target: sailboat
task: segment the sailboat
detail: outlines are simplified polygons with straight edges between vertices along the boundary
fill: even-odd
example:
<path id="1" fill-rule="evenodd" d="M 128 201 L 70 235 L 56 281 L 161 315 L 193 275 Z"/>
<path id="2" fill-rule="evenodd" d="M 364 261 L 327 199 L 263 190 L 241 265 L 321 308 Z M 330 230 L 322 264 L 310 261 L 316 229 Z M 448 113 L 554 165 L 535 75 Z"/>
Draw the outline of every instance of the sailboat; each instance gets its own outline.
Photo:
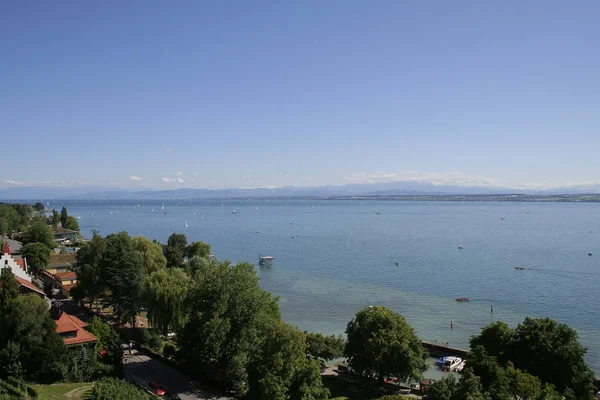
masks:
<path id="1" fill-rule="evenodd" d="M 233 208 L 232 214 L 236 214 L 236 210 L 234 209 Z"/>
<path id="2" fill-rule="evenodd" d="M 193 212 L 193 216 L 197 215 L 195 214 L 197 213 Z"/>
<path id="3" fill-rule="evenodd" d="M 161 209 L 164 210 L 164 206 L 165 205 L 161 206 Z"/>
<path id="4" fill-rule="evenodd" d="M 185 224 L 186 229 L 188 227 L 188 223 L 186 219 Z"/>

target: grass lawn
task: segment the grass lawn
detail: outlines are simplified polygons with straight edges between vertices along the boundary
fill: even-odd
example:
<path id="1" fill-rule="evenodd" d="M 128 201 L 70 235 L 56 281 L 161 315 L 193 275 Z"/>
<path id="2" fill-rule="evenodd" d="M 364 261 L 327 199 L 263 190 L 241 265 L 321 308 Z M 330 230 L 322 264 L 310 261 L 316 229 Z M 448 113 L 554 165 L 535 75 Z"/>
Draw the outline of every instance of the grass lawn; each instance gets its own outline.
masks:
<path id="1" fill-rule="evenodd" d="M 331 396 L 329 400 L 345 400 L 349 399 L 354 400 L 376 400 L 385 395 L 376 390 L 366 387 L 362 388 L 355 385 L 351 385 L 333 376 L 324 375 L 322 378 L 324 384 L 330 391 Z M 402 396 L 402 398 L 413 400 L 410 397 Z"/>
<path id="2" fill-rule="evenodd" d="M 40 399 L 49 400 L 85 400 L 85 393 L 93 387 L 93 383 L 75 383 L 71 384 L 38 385 L 32 386 L 38 391 Z"/>

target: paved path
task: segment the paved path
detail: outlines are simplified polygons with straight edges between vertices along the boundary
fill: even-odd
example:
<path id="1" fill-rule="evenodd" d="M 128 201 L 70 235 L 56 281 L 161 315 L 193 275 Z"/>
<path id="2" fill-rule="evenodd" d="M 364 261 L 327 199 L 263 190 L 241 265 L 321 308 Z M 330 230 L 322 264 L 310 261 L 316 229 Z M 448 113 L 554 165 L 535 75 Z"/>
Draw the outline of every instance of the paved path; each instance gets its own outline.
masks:
<path id="1" fill-rule="evenodd" d="M 124 352 L 124 366 L 126 378 L 146 388 L 151 380 L 161 383 L 165 388 L 167 392 L 176 393 L 184 400 L 234 400 L 230 397 L 227 397 L 222 391 L 215 389 L 194 381 L 170 367 L 135 350 L 131 356 L 128 350 Z"/>

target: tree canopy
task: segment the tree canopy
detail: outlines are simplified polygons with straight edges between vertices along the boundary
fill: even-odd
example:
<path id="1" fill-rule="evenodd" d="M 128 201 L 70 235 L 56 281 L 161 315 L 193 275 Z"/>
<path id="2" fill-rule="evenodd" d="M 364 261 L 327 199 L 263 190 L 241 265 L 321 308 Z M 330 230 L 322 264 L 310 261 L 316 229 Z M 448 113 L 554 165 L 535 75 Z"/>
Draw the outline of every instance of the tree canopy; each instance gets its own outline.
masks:
<path id="1" fill-rule="evenodd" d="M 568 399 L 589 400 L 593 399 L 593 374 L 584 359 L 586 350 L 578 343 L 576 331 L 564 324 L 560 324 L 549 318 L 538 319 L 527 318 L 513 330 L 502 322 L 493 323 L 482 330 L 481 334 L 471 338 L 471 350 L 467 362 L 481 378 L 484 389 L 489 390 L 494 397 L 500 399 L 506 391 L 510 394 L 512 388 L 521 388 L 524 381 L 528 387 L 538 387 L 548 392 L 550 390 L 543 384 L 551 384 Z M 540 386 L 535 383 L 536 379 L 540 380 Z"/>
<path id="2" fill-rule="evenodd" d="M 40 202 L 36 202 L 34 206 L 33 207 L 36 211 L 41 212 L 45 210 L 45 208 L 44 204 Z"/>
<path id="3" fill-rule="evenodd" d="M 190 279 L 183 269 L 179 268 L 172 268 L 166 269 L 164 268 L 153 272 L 146 280 L 144 291 L 145 302 L 148 312 L 148 319 L 150 324 L 165 334 L 169 332 L 178 330 L 183 326 L 186 316 L 186 311 L 185 304 L 187 297 L 190 284 Z"/>
<path id="4" fill-rule="evenodd" d="M 34 275 L 38 274 L 40 270 L 46 268 L 50 260 L 50 254 L 51 250 L 45 245 L 41 243 L 36 242 L 32 242 L 25 245 L 22 249 L 22 255 L 27 261 L 27 265 L 30 273 Z"/>
<path id="5" fill-rule="evenodd" d="M 115 378 L 105 378 L 97 382 L 96 382 L 88 398 L 90 400 L 151 400 L 156 397 L 146 392 L 137 386 L 124 380 Z"/>
<path id="6" fill-rule="evenodd" d="M 146 277 L 156 271 L 166 268 L 167 261 L 161 245 L 150 240 L 144 237 L 139 236 L 133 238 L 133 245 L 141 260 L 143 272 Z"/>
<path id="7" fill-rule="evenodd" d="M 57 228 L 59 223 L 60 223 L 60 216 L 57 211 L 53 209 L 52 212 L 52 226 L 55 230 Z"/>
<path id="8" fill-rule="evenodd" d="M 65 228 L 67 224 L 68 220 L 68 213 L 66 207 L 63 206 L 61 210 L 60 216 L 61 220 L 60 221 L 63 228 Z"/>
<path id="9" fill-rule="evenodd" d="M 168 239 L 166 249 L 167 266 L 172 267 L 178 267 L 183 264 L 187 246 L 187 239 L 185 235 L 181 234 L 173 233 Z"/>
<path id="10" fill-rule="evenodd" d="M 186 249 L 186 255 L 188 259 L 190 259 L 195 256 L 197 256 L 208 259 L 210 254 L 211 246 L 208 244 L 201 241 L 197 241 L 190 244 Z"/>
<path id="11" fill-rule="evenodd" d="M 33 222 L 30 226 L 24 233 L 23 244 L 26 245 L 30 243 L 40 243 L 44 245 L 49 249 L 53 249 L 57 245 L 54 241 L 54 235 L 52 231 L 49 226 L 42 222 Z"/>
<path id="12" fill-rule="evenodd" d="M 106 243 L 106 249 L 102 261 L 102 270 L 107 288 L 110 292 L 109 302 L 112 306 L 114 315 L 116 319 L 122 322 L 128 321 L 134 323 L 135 318 L 142 306 L 142 264 L 138 253 L 134 250 L 133 241 L 125 231 L 120 233 L 108 235 L 105 239 Z"/>
<path id="13" fill-rule="evenodd" d="M 31 215 L 34 209 L 30 205 L 16 204 L 10 204 L 0 203 L 0 235 L 6 235 L 10 233 L 21 231 L 25 230 L 29 223 Z"/>
<path id="14" fill-rule="evenodd" d="M 365 377 L 376 378 L 381 381 L 388 377 L 398 377 L 401 381 L 418 380 L 422 377 L 422 372 L 427 369 L 425 352 L 418 337 L 402 316 L 385 307 L 379 306 L 370 306 L 358 312 L 353 320 L 349 322 L 346 330 L 347 338 L 345 349 L 345 354 L 352 369 Z"/>
<path id="15" fill-rule="evenodd" d="M 279 310 L 276 298 L 259 287 L 255 269 L 253 265 L 246 263 L 232 264 L 228 262 L 219 262 L 215 261 L 197 273 L 192 283 L 189 298 L 189 320 L 178 337 L 180 346 L 186 350 L 181 355 L 185 361 L 193 364 L 205 372 L 214 376 L 241 394 L 247 392 L 248 378 L 247 371 L 249 362 L 255 354 L 260 339 L 269 326 L 280 320 Z"/>
<path id="16" fill-rule="evenodd" d="M 307 347 L 306 352 L 309 356 L 327 361 L 337 358 L 342 357 L 344 353 L 345 341 L 344 337 L 332 335 L 326 336 L 320 333 L 306 333 L 306 337 Z"/>
<path id="17" fill-rule="evenodd" d="M 78 219 L 73 216 L 68 216 L 65 224 L 63 224 L 63 228 L 72 230 L 77 231 L 81 230 L 80 229 L 79 224 L 77 220 Z"/>
<path id="18" fill-rule="evenodd" d="M 85 245 L 80 248 L 76 255 L 77 263 L 74 269 L 78 277 L 77 292 L 73 295 L 77 294 L 77 299 L 81 300 L 85 297 L 89 299 L 91 309 L 93 303 L 104 291 L 106 286 L 105 277 L 103 273 L 103 261 L 106 250 L 106 240 L 100 236 L 97 232 L 94 232 L 92 239 Z"/>

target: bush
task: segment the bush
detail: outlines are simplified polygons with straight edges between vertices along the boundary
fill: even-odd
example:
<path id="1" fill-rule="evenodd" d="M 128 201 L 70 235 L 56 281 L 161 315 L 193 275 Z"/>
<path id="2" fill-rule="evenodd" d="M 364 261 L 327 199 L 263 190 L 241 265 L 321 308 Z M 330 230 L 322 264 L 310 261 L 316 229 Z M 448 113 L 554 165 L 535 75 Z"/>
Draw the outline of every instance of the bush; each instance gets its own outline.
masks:
<path id="1" fill-rule="evenodd" d="M 153 329 L 148 328 L 141 331 L 141 340 L 142 344 L 159 353 L 163 345 L 162 339 L 160 335 L 157 331 Z"/>
<path id="2" fill-rule="evenodd" d="M 135 385 L 124 380 L 113 378 L 104 378 L 95 384 L 89 397 L 89 400 L 152 400 L 153 396 L 147 393 Z"/>
<path id="3" fill-rule="evenodd" d="M 163 356 L 166 358 L 171 358 L 175 356 L 176 352 L 176 348 L 172 343 L 168 343 L 168 342 L 164 344 L 163 349 Z"/>

